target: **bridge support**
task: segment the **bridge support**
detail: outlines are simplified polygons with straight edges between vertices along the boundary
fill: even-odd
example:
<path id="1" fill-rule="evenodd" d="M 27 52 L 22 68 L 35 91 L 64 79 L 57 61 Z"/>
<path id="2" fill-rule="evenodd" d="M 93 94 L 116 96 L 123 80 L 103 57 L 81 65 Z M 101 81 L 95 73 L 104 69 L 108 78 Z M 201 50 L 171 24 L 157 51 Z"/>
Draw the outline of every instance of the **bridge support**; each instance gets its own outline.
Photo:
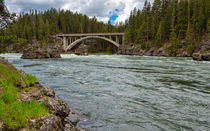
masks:
<path id="1" fill-rule="evenodd" d="M 63 38 L 63 49 L 65 50 L 67 46 L 67 43 L 65 35 Z"/>

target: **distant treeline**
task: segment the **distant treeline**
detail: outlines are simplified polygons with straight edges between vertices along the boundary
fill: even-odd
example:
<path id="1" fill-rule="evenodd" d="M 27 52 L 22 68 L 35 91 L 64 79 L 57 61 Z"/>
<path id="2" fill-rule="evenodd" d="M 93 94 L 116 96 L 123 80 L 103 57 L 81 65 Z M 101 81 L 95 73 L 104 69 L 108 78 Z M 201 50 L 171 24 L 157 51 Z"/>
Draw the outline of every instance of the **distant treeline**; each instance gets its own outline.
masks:
<path id="1" fill-rule="evenodd" d="M 21 45 L 29 43 L 33 40 L 42 41 L 46 41 L 49 36 L 60 33 L 86 33 L 109 32 L 125 32 L 125 44 L 133 43 L 136 45 L 141 45 L 141 49 L 149 49 L 152 47 L 158 48 L 164 46 L 165 49 L 169 50 L 171 54 L 176 54 L 181 43 L 188 52 L 191 55 L 195 49 L 199 47 L 199 44 L 203 37 L 210 35 L 210 0 L 154 0 L 154 4 L 151 4 L 146 0 L 144 6 L 142 10 L 136 8 L 132 10 L 130 15 L 128 19 L 124 22 L 114 25 L 109 22 L 107 23 L 99 22 L 96 17 L 90 18 L 86 15 L 70 12 L 72 11 L 66 10 L 54 9 L 54 8 L 41 12 L 36 10 L 32 10 L 27 13 L 22 13 L 15 16 L 15 14 L 10 15 L 10 19 L 11 23 L 7 25 L 7 29 L 0 29 L 0 45 L 5 45 L 8 43 L 19 43 L 16 45 Z M 0 6 L 0 15 L 5 17 L 5 7 L 3 6 Z M 4 0 L 0 0 L 0 2 L 4 5 Z"/>
<path id="2" fill-rule="evenodd" d="M 58 10 L 53 8 L 52 9 L 41 12 L 36 10 L 32 10 L 28 13 L 21 13 L 17 18 L 12 20 L 14 21 L 10 24 L 6 31 L 7 34 L 16 34 L 18 38 L 23 38 L 29 40 L 34 40 L 32 39 L 41 40 L 46 39 L 48 35 L 52 35 L 60 33 L 84 33 L 111 32 L 116 32 L 120 30 L 120 29 L 115 26 L 111 25 L 111 23 L 105 24 L 102 22 L 97 21 L 96 17 L 90 18 L 88 16 L 76 13 L 74 13 L 68 10 L 66 11 L 62 10 Z"/>
<path id="3" fill-rule="evenodd" d="M 167 42 L 171 43 L 171 47 L 170 50 L 172 54 L 176 54 L 180 39 L 181 40 L 185 40 L 184 44 L 188 52 L 192 53 L 194 49 L 198 46 L 201 39 L 204 35 L 210 32 L 210 0 L 154 0 L 154 3 L 152 5 L 146 0 L 143 9 L 141 10 L 135 8 L 131 13 L 129 18 L 126 22 L 126 42 L 129 43 L 141 44 L 142 48 L 147 49 L 151 47 L 155 47 L 158 48 L 162 46 Z"/>

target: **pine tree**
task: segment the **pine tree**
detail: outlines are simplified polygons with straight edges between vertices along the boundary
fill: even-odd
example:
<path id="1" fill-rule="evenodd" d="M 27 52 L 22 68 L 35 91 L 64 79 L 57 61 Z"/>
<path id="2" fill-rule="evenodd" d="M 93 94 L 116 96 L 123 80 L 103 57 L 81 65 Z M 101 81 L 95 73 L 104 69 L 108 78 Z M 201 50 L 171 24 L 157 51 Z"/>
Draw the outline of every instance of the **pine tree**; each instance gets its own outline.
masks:
<path id="1" fill-rule="evenodd" d="M 210 35 L 210 17 L 207 24 L 207 33 L 209 33 Z"/>
<path id="2" fill-rule="evenodd" d="M 175 26 L 178 33 L 179 40 L 180 39 L 184 39 L 185 37 L 188 23 L 187 18 L 188 20 L 187 14 L 187 10 L 188 2 L 185 0 L 181 0 L 178 5 L 178 11 L 177 18 L 177 22 L 176 26 Z"/>
<path id="3" fill-rule="evenodd" d="M 146 46 L 144 45 L 147 40 L 146 41 L 147 30 L 147 26 L 145 22 L 143 22 L 139 28 L 138 27 L 136 39 L 135 43 L 142 45 L 143 48 Z"/>
<path id="4" fill-rule="evenodd" d="M 194 51 L 194 34 L 193 29 L 191 23 L 191 12 L 192 14 L 191 9 L 192 4 L 190 1 L 188 4 L 188 26 L 186 35 L 185 39 L 186 47 L 187 45 L 187 50 L 188 54 L 190 54 L 191 55 Z"/>
<path id="5" fill-rule="evenodd" d="M 155 47 L 158 48 L 162 46 L 163 36 L 162 38 L 163 30 L 164 30 L 163 27 L 163 21 L 161 21 L 159 25 L 159 27 L 155 37 Z"/>
<path id="6" fill-rule="evenodd" d="M 45 29 L 45 24 L 43 18 L 42 19 L 41 15 L 39 15 L 38 20 L 37 24 L 38 22 L 37 33 L 38 34 L 37 37 L 38 40 L 42 40 L 44 38 L 45 34 L 45 32 L 44 34 L 45 30 L 44 27 Z"/>
<path id="7" fill-rule="evenodd" d="M 151 28 L 152 32 L 152 36 L 154 39 L 157 32 L 158 27 L 161 20 L 161 0 L 155 0 L 153 4 L 152 11 L 152 19 Z"/>
<path id="8" fill-rule="evenodd" d="M 172 49 L 171 47 L 171 53 L 174 55 L 176 55 L 178 50 L 178 42 L 177 35 L 175 30 L 176 16 L 176 12 L 177 0 L 172 0 L 172 10 L 173 8 L 172 15 L 172 21 L 171 26 L 170 41 Z"/>

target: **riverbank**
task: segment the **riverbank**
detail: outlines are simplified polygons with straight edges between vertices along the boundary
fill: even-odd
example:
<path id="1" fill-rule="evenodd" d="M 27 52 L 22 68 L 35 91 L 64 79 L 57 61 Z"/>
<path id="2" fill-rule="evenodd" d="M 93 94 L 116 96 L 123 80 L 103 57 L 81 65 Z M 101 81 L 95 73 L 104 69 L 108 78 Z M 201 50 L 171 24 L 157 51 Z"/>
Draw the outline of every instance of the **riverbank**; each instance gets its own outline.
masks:
<path id="1" fill-rule="evenodd" d="M 128 55 L 145 56 L 156 56 L 173 57 L 191 57 L 195 60 L 210 60 L 210 38 L 208 37 L 207 36 L 205 40 L 204 38 L 194 50 L 190 51 L 185 47 L 184 42 L 180 42 L 179 46 L 176 53 L 174 53 L 174 54 L 169 51 L 173 47 L 171 47 L 170 43 L 165 43 L 163 47 L 161 47 L 157 48 L 153 47 L 146 49 L 142 49 L 141 45 L 128 44 L 126 45 L 121 45 L 118 50 L 117 54 L 124 55 Z"/>
<path id="2" fill-rule="evenodd" d="M 76 127 L 77 122 L 86 118 L 80 113 L 79 113 L 68 106 L 68 105 L 65 101 L 55 94 L 55 91 L 49 87 L 41 85 L 35 76 L 28 74 L 18 70 L 6 60 L 0 56 L 0 131 L 7 130 L 31 130 L 54 131 L 58 130 L 69 131 L 73 130 L 78 131 L 83 131 L 83 129 Z"/>

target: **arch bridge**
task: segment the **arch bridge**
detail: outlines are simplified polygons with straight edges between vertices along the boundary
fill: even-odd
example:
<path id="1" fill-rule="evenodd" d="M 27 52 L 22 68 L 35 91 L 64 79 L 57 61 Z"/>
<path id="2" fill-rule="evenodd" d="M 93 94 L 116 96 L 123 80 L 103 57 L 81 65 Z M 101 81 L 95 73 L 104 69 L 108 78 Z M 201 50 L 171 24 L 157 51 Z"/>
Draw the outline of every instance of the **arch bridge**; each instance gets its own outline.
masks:
<path id="1" fill-rule="evenodd" d="M 107 41 L 111 43 L 117 47 L 118 47 L 122 44 L 124 44 L 124 33 L 88 33 L 84 34 L 59 34 L 55 36 L 62 38 L 63 50 L 68 51 L 66 50 L 70 50 L 75 46 L 81 42 L 87 39 L 101 39 Z"/>

